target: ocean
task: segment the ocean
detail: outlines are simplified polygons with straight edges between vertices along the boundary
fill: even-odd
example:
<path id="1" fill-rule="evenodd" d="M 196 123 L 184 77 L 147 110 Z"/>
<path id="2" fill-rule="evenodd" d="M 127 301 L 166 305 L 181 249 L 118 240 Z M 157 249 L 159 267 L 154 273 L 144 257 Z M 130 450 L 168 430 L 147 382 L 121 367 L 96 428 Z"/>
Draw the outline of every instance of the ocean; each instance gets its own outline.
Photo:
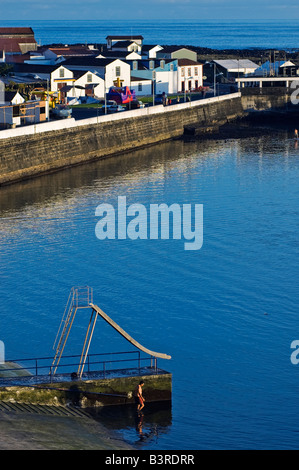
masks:
<path id="1" fill-rule="evenodd" d="M 119 35 L 143 35 L 145 44 L 176 45 L 190 45 L 218 49 L 244 49 L 249 48 L 266 49 L 291 50 L 299 48 L 299 20 L 258 20 L 254 21 L 226 20 L 159 20 L 151 21 L 139 20 L 134 22 L 127 20 L 91 20 L 87 21 L 55 20 L 31 21 L 29 25 L 27 21 L 0 20 L 1 26 L 32 26 L 36 39 L 40 45 L 56 43 L 68 44 L 81 43 L 90 43 L 101 44 L 106 43 L 106 36 L 114 34 Z"/>

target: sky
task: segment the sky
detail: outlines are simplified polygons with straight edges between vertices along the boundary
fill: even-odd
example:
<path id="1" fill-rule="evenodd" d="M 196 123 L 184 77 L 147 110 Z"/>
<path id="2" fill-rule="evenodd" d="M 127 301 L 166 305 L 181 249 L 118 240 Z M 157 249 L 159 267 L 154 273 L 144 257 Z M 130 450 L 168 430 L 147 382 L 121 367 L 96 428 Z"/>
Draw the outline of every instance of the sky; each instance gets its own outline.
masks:
<path id="1" fill-rule="evenodd" d="M 124 19 L 128 20 L 132 18 L 133 25 L 136 20 L 156 19 L 239 19 L 243 20 L 250 19 L 299 19 L 299 4 L 298 0 L 207 0 L 84 0 L 53 0 L 49 2 L 37 0 L 0 0 L 0 25 L 2 20 L 49 20 L 53 19 L 84 20 L 92 19 L 97 20 Z"/>

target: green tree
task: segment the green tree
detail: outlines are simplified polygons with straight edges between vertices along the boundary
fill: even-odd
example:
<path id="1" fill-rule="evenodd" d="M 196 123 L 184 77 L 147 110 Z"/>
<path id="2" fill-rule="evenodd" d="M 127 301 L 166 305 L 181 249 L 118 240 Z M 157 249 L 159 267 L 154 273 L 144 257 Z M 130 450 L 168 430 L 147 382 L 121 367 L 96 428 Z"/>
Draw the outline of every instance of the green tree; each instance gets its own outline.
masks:
<path id="1" fill-rule="evenodd" d="M 0 65 L 0 76 L 8 76 L 11 71 L 13 70 L 13 66 L 5 63 L 1 64 Z"/>

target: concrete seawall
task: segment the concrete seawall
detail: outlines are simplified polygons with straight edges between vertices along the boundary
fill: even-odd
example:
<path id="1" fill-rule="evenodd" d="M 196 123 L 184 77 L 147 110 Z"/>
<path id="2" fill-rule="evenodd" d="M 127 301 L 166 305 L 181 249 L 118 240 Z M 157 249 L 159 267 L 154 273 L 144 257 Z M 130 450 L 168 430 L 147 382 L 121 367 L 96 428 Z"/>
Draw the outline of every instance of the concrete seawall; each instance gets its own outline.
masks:
<path id="1" fill-rule="evenodd" d="M 156 402 L 171 401 L 172 397 L 172 374 L 160 370 L 159 373 L 150 375 L 119 376 L 115 378 L 109 378 L 69 381 L 63 381 L 52 383 L 45 383 L 33 385 L 34 382 L 29 384 L 25 381 L 22 383 L 20 379 L 18 385 L 0 385 L 0 401 L 48 405 L 54 406 L 71 404 L 78 405 L 84 408 L 91 408 L 101 406 L 123 405 L 135 403 L 133 393 L 136 386 L 142 379 L 145 383 L 143 392 L 147 403 Z"/>
<path id="2" fill-rule="evenodd" d="M 260 88 L 249 88 L 243 88 L 241 92 L 242 96 L 241 100 L 242 102 L 243 109 L 251 113 L 255 113 L 275 111 L 283 111 L 288 112 L 291 104 L 292 90 L 282 87 Z"/>
<path id="3" fill-rule="evenodd" d="M 118 154 L 182 136 L 184 132 L 184 127 L 192 125 L 201 126 L 223 124 L 243 116 L 244 112 L 240 93 L 173 105 L 168 107 L 159 106 L 78 121 L 73 119 L 57 122 L 51 122 L 23 128 L 0 131 L 0 185 L 5 185 L 94 160 Z"/>

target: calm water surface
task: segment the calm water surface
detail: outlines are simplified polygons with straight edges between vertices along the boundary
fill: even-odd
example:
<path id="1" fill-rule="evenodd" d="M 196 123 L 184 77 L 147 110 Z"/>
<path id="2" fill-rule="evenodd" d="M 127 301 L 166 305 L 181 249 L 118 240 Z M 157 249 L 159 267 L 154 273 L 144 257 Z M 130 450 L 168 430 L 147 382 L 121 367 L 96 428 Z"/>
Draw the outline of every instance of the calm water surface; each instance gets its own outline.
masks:
<path id="1" fill-rule="evenodd" d="M 218 142 L 171 142 L 123 156 L 65 171 L 29 182 L 0 189 L 0 228 L 1 283 L 0 337 L 5 342 L 7 358 L 51 356 L 53 344 L 70 288 L 75 285 L 91 285 L 94 289 L 95 302 L 111 317 L 142 344 L 153 350 L 171 354 L 172 361 L 160 361 L 160 366 L 173 373 L 173 400 L 171 408 L 158 409 L 147 406 L 142 424 L 143 437 L 139 434 L 134 412 L 130 409 L 107 411 L 100 417 L 108 426 L 118 428 L 120 436 L 145 449 L 260 448 L 299 448 L 299 367 L 290 362 L 290 343 L 299 337 L 298 308 L 298 251 L 299 151 L 286 131 L 271 136 Z M 126 195 L 128 204 L 137 202 L 149 207 L 150 203 L 204 204 L 204 243 L 200 251 L 184 251 L 182 240 L 119 240 L 99 241 L 95 235 L 95 208 L 105 201 L 116 207 L 118 195 Z M 128 346 L 109 326 L 98 321 L 90 352 L 127 350 Z M 68 354 L 79 354 L 78 345 L 87 326 L 83 312 L 77 319 L 68 346 Z"/>

